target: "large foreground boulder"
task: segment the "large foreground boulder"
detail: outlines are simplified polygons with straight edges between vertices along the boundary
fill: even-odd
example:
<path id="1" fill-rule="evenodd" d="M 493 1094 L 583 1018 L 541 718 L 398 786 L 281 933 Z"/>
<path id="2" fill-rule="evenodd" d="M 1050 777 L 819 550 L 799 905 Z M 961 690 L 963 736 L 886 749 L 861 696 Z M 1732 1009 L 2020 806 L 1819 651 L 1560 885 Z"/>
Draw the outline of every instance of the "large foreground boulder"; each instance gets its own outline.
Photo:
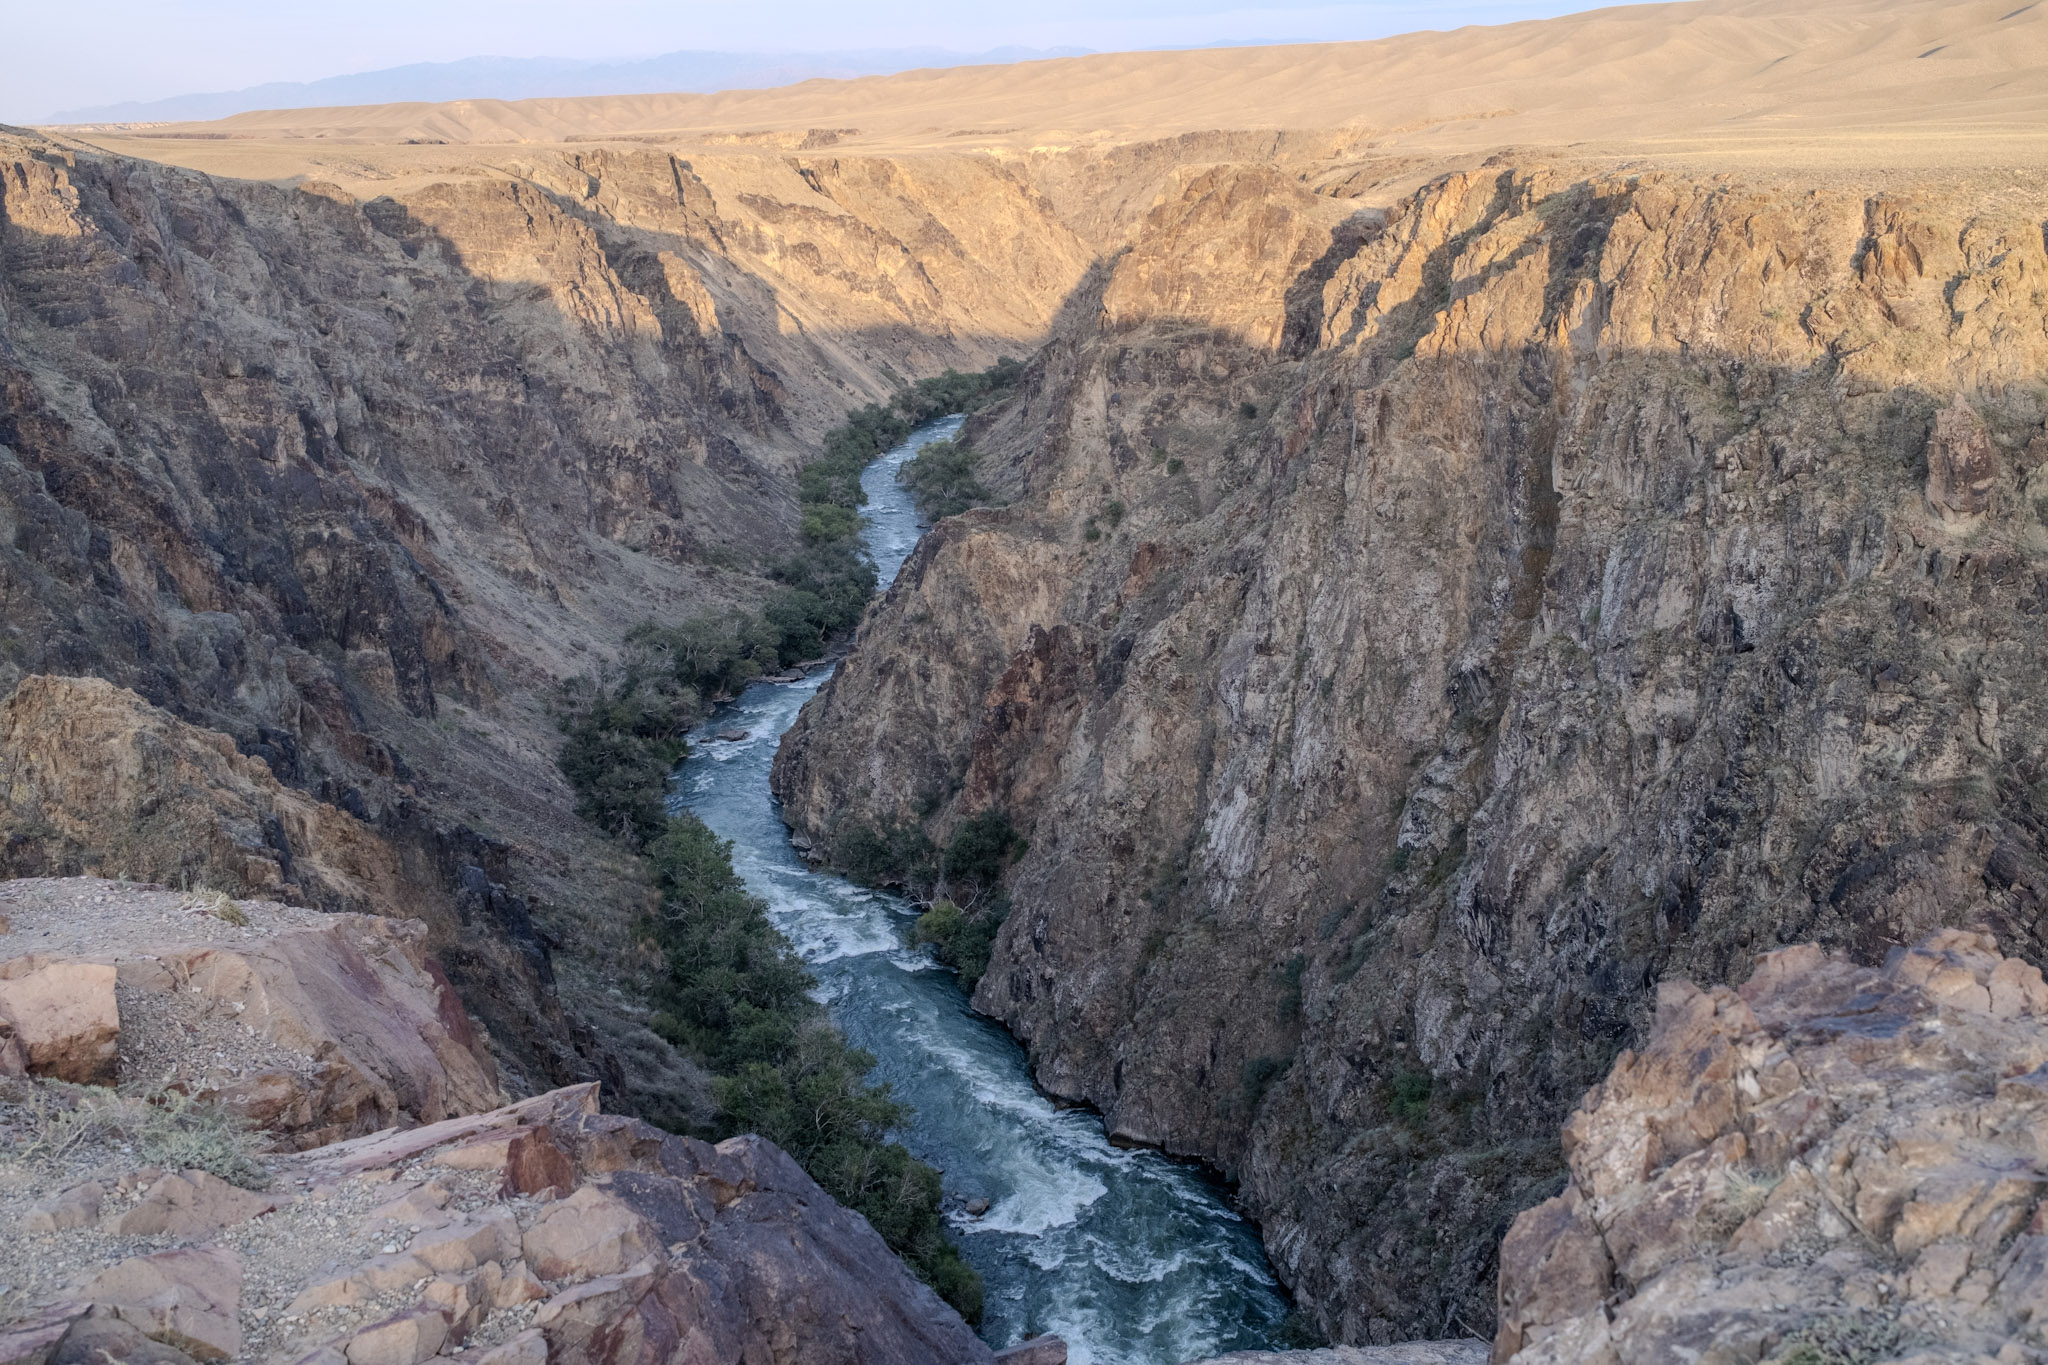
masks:
<path id="1" fill-rule="evenodd" d="M 1496 1361 L 1527 1365 L 1643 1365 L 1674 1361 L 2037 1361 L 2048 1341 L 2048 988 L 2037 968 L 2001 955 L 1989 935 L 1946 930 L 1870 969 L 1806 944 L 1766 955 L 1740 990 L 1665 983 L 1648 1045 L 1621 1058 L 1564 1129 L 1571 1176 L 1564 1192 L 1517 1218 L 1502 1247 Z"/>

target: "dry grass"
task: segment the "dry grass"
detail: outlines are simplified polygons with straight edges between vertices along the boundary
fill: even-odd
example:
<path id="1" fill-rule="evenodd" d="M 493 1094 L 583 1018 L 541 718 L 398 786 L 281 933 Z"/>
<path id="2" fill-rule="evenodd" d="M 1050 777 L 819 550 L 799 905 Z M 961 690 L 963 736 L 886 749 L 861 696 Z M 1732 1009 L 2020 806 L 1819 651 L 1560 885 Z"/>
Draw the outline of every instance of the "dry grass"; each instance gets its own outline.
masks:
<path id="1" fill-rule="evenodd" d="M 247 927 L 251 922 L 245 910 L 224 891 L 207 889 L 194 892 L 192 904 L 193 908 L 236 927 Z"/>
<path id="2" fill-rule="evenodd" d="M 271 1177 L 260 1156 L 257 1138 L 238 1116 L 182 1092 L 158 1086 L 124 1095 L 108 1089 L 51 1082 L 17 1084 L 13 1094 L 0 1101 L 0 1131 L 12 1139 L 9 1155 L 25 1163 L 60 1167 L 86 1148 L 111 1147 L 128 1151 L 142 1164 L 170 1170 L 199 1169 L 246 1188 L 263 1188 Z"/>

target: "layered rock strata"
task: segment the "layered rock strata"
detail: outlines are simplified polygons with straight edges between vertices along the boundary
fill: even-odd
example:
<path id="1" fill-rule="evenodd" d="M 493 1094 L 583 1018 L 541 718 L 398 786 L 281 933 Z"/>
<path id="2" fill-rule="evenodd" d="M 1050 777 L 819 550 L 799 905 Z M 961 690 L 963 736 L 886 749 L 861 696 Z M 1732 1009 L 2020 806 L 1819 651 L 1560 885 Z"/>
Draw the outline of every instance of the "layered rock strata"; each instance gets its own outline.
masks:
<path id="1" fill-rule="evenodd" d="M 978 810 L 1003 809 L 1030 843 L 1009 877 L 1014 906 L 974 1000 L 1025 1039 L 1044 1086 L 1100 1107 L 1114 1133 L 1205 1157 L 1233 1173 L 1283 1275 L 1333 1337 L 1360 1343 L 1490 1330 L 1499 1234 L 1563 1179 L 1554 1133 L 1573 1102 L 1645 1028 L 1659 980 L 1741 981 L 1762 952 L 1809 938 L 1869 961 L 1942 925 L 1988 923 L 2021 959 L 2042 958 L 2043 569 L 2048 270 L 2038 196 L 2000 179 L 1868 189 L 1494 165 L 1439 180 L 1384 214 L 1343 198 L 1344 185 L 1228 167 L 1181 174 L 1033 363 L 1020 396 L 967 431 L 1005 502 L 937 525 L 785 744 L 775 775 L 788 820 L 821 851 L 853 822 L 919 821 L 938 839 Z"/>
<path id="2" fill-rule="evenodd" d="M 1870 969 L 1809 944 L 1765 954 L 1740 990 L 1666 982 L 1646 1046 L 1620 1057 L 1611 1076 L 1588 1094 L 1563 1131 L 1571 1174 L 1564 1192 L 1518 1217 L 1503 1247 L 1496 1361 L 1573 1363 L 1727 1359 L 2036 1360 L 2048 1329 L 2048 1203 L 2042 1199 L 2042 1106 L 2048 1103 L 2048 991 L 2036 966 L 2000 954 L 1988 935 L 1948 929 Z"/>

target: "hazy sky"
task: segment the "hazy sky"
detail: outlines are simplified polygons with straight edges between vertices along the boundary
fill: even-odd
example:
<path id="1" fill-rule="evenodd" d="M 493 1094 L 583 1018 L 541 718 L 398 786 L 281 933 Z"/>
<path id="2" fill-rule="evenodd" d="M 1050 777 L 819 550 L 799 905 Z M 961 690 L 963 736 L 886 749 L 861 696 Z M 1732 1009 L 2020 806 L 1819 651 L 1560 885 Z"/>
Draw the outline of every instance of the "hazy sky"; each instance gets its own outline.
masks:
<path id="1" fill-rule="evenodd" d="M 314 4 L 274 0 L 0 0 L 0 26 L 10 58 L 0 65 L 0 121 L 30 121 L 60 109 L 325 77 L 422 61 L 449 61 L 471 56 L 637 58 L 682 49 L 801 51 L 933 45 L 971 52 L 1006 44 L 1111 50 L 1235 41 L 1338 40 L 1540 17 L 1597 7 L 1586 0 L 1373 0 L 1314 4 L 1227 0 L 1037 0 L 992 4 L 961 0 L 786 0 L 710 3 L 696 0 L 355 0 Z"/>

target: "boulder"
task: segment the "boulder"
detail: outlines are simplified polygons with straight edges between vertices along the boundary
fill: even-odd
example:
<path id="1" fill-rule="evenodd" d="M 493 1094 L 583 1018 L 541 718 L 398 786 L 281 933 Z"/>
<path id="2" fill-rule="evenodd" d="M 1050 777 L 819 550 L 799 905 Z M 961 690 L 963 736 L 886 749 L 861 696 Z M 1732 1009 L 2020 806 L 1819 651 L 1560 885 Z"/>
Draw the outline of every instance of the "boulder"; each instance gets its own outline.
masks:
<path id="1" fill-rule="evenodd" d="M 23 1221 L 24 1230 L 30 1232 L 58 1232 L 88 1225 L 98 1220 L 105 1195 L 103 1187 L 96 1182 L 88 1181 L 70 1187 L 51 1199 L 32 1207 Z"/>
<path id="2" fill-rule="evenodd" d="M 73 1324 L 88 1313 L 89 1304 L 66 1301 L 41 1306 L 20 1319 L 0 1327 L 0 1365 L 47 1365 Z"/>
<path id="3" fill-rule="evenodd" d="M 0 1018 L 18 1046 L 27 1073 L 79 1084 L 107 1085 L 116 1079 L 120 1025 L 115 996 L 116 970 L 104 963 L 54 960 L 39 954 L 0 962 Z"/>
<path id="4" fill-rule="evenodd" d="M 487 1349 L 475 1356 L 474 1365 L 547 1365 L 548 1359 L 547 1345 L 543 1334 L 536 1329 L 528 1329 L 517 1334 L 498 1346 Z"/>
<path id="5" fill-rule="evenodd" d="M 193 1365 L 192 1357 L 172 1346 L 153 1340 L 135 1325 L 116 1317 L 90 1315 L 75 1322 L 50 1357 L 50 1365 Z"/>
<path id="6" fill-rule="evenodd" d="M 446 1314 L 437 1308 L 422 1308 L 390 1317 L 351 1336 L 343 1352 L 349 1365 L 416 1365 L 439 1354 L 449 1335 L 449 1322 Z"/>
<path id="7" fill-rule="evenodd" d="M 115 1221 L 114 1231 L 123 1237 L 164 1235 L 183 1240 L 207 1235 L 276 1209 L 278 1199 L 248 1191 L 201 1170 L 190 1170 L 163 1177 L 152 1186 L 144 1198 Z"/>
<path id="8" fill-rule="evenodd" d="M 524 1235 L 524 1258 L 542 1280 L 576 1282 L 614 1274 L 662 1250 L 664 1243 L 654 1226 L 622 1200 L 605 1191 L 588 1187 L 550 1206 Z"/>
<path id="9" fill-rule="evenodd" d="M 82 1297 L 141 1330 L 146 1336 L 173 1346 L 197 1361 L 234 1359 L 242 1350 L 239 1314 L 242 1270 L 238 1256 L 226 1249 L 195 1247 L 124 1260 L 90 1281 Z"/>

